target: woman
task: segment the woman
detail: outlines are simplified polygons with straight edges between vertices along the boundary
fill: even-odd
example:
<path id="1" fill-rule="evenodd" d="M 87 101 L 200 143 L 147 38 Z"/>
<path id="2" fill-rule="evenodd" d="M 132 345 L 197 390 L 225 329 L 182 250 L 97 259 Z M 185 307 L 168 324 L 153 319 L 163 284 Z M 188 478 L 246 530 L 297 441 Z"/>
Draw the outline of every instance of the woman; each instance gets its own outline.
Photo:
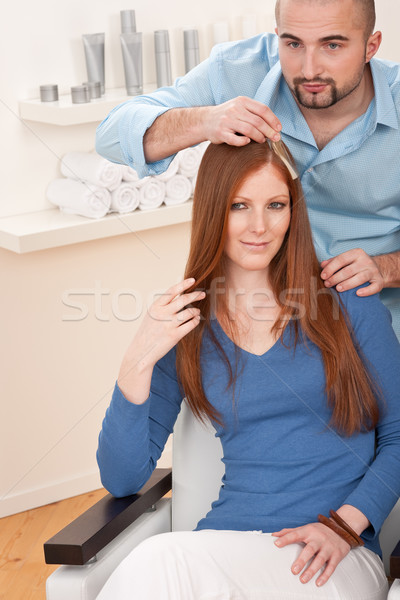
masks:
<path id="1" fill-rule="evenodd" d="M 353 290 L 340 295 L 323 287 L 300 184 L 284 146 L 252 143 L 242 148 L 224 145 L 209 145 L 200 167 L 194 199 L 191 245 L 184 281 L 172 287 L 152 305 L 123 360 L 114 395 L 100 434 L 98 456 L 103 483 L 116 497 L 134 493 L 145 483 L 155 466 L 176 419 L 184 395 L 196 417 L 211 419 L 224 449 L 225 475 L 218 499 L 193 532 L 173 533 L 153 537 L 136 548 L 104 586 L 98 600 L 138 598 L 181 599 L 269 598 L 386 599 L 387 585 L 379 555 L 378 532 L 399 495 L 400 483 L 399 347 L 386 310 L 377 297 L 358 298 Z"/>

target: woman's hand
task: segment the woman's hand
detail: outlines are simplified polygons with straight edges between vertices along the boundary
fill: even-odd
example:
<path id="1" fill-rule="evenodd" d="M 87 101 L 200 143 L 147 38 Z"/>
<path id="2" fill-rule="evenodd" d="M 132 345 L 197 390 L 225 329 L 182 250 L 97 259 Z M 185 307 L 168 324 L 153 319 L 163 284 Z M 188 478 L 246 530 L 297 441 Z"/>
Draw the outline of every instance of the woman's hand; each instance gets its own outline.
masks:
<path id="1" fill-rule="evenodd" d="M 142 359 L 147 364 L 153 366 L 186 335 L 200 323 L 200 310 L 195 307 L 186 308 L 194 302 L 205 298 L 205 293 L 201 291 L 194 291 L 190 293 L 184 292 L 195 284 L 195 279 L 188 279 L 171 287 L 156 300 L 152 303 L 139 328 L 131 344 L 133 348 L 140 348 Z"/>
<path id="2" fill-rule="evenodd" d="M 347 555 L 350 550 L 350 545 L 337 534 L 326 526 L 320 523 L 312 523 L 307 525 L 295 528 L 288 528 L 271 534 L 279 538 L 274 542 L 279 548 L 294 543 L 301 543 L 305 545 L 299 556 L 293 564 L 291 568 L 292 572 L 297 575 L 301 573 L 300 580 L 303 583 L 307 583 L 321 568 L 325 569 L 316 581 L 316 586 L 321 586 L 326 583 L 341 560 Z"/>
<path id="3" fill-rule="evenodd" d="M 195 284 L 195 279 L 188 279 L 171 287 L 159 298 L 152 303 L 129 347 L 123 360 L 118 378 L 118 384 L 125 397 L 130 401 L 137 404 L 144 403 L 149 394 L 152 372 L 155 364 L 185 336 L 200 323 L 200 309 L 187 306 L 206 297 L 202 291 L 184 292 Z"/>

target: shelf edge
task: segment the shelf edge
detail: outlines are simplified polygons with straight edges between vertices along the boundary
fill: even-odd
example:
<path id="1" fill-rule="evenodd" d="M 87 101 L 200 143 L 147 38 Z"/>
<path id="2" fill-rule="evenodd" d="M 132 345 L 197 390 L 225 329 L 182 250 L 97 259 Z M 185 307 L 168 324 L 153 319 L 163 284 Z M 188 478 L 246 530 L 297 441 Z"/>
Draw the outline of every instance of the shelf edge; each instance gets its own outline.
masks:
<path id="1" fill-rule="evenodd" d="M 21 254 L 79 243 L 116 236 L 188 222 L 191 221 L 192 201 L 190 200 L 183 204 L 170 207 L 163 206 L 157 209 L 146 211 L 135 211 L 131 213 L 108 215 L 102 219 L 96 220 L 80 218 L 74 223 L 62 225 L 63 214 L 57 209 L 50 209 L 42 212 L 47 218 L 50 214 L 56 217 L 56 222 L 46 227 L 38 226 L 36 231 L 31 229 L 25 233 L 20 233 L 24 220 L 33 214 L 35 220 L 40 221 L 41 213 L 30 213 L 30 215 L 22 215 L 0 219 L 0 247 L 18 254 Z M 14 219 L 15 224 L 13 233 L 12 223 Z M 3 226 L 6 220 L 7 225 Z"/>

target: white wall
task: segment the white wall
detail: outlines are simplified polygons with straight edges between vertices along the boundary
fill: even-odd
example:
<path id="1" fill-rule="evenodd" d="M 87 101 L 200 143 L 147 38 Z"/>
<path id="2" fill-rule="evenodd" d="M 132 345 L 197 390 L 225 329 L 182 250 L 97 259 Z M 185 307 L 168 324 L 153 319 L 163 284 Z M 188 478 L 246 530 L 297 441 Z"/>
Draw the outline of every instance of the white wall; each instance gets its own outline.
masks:
<path id="1" fill-rule="evenodd" d="M 0 516 L 100 487 L 95 458 L 98 434 L 105 411 L 109 403 L 121 360 L 137 326 L 141 300 L 145 302 L 153 292 L 162 291 L 181 278 L 184 266 L 189 230 L 188 223 L 153 230 L 22 255 L 0 250 L 2 271 L 0 359 L 1 369 L 0 448 Z M 84 306 L 84 310 L 75 308 L 78 304 Z"/>
<path id="2" fill-rule="evenodd" d="M 96 488 L 99 484 L 94 455 L 100 426 L 118 370 L 121 357 L 137 325 L 137 321 L 122 321 L 112 313 L 111 301 L 124 289 L 129 288 L 145 299 L 152 290 L 167 287 L 182 276 L 188 244 L 189 226 L 185 224 L 145 232 L 22 255 L 0 250 L 1 285 L 0 306 L 1 324 L 0 347 L 1 382 L 0 435 L 0 516 Z M 126 3 L 104 0 L 61 3 L 48 0 L 32 3 L 25 0 L 21 3 L 9 3 L 0 36 L 0 66 L 1 184 L 0 217 L 47 208 L 44 191 L 48 182 L 59 174 L 58 158 L 71 149 L 90 150 L 94 145 L 95 124 L 65 128 L 21 122 L 18 117 L 18 100 L 37 96 L 39 84 L 57 82 L 62 93 L 86 78 L 83 54 L 80 37 L 82 33 L 106 32 L 106 75 L 108 87 L 121 87 L 124 83 L 118 38 L 120 9 L 131 8 Z M 135 4 L 137 23 L 145 37 L 145 82 L 155 80 L 152 49 L 152 30 L 168 28 L 171 34 L 174 77 L 183 73 L 182 28 L 192 26 L 199 27 L 202 59 L 206 57 L 211 46 L 211 23 L 229 19 L 232 38 L 240 38 L 239 17 L 247 12 L 257 13 L 260 31 L 270 27 L 274 0 L 203 0 L 197 3 L 178 0 L 173 2 L 136 0 Z M 378 26 L 384 30 L 385 39 L 380 56 L 400 61 L 397 37 L 400 9 L 398 0 L 377 0 Z M 95 290 L 96 282 L 110 293 L 103 295 L 100 314 L 99 293 L 83 294 L 78 300 L 86 303 L 89 312 L 85 320 L 71 321 L 78 311 L 63 304 L 62 297 L 70 290 Z M 120 317 L 136 310 L 133 297 L 121 298 Z"/>
<path id="3" fill-rule="evenodd" d="M 400 60 L 400 50 L 398 42 L 399 32 L 400 4 L 397 0 L 375 0 L 377 17 L 376 30 L 381 30 L 383 34 L 383 41 L 378 57 L 399 62 Z"/>

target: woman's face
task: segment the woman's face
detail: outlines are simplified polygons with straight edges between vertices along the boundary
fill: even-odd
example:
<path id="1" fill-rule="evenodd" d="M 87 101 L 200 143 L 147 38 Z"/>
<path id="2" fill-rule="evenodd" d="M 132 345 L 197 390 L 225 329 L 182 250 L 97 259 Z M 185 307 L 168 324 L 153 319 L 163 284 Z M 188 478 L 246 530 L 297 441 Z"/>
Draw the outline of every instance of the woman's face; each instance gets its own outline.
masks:
<path id="1" fill-rule="evenodd" d="M 280 248 L 282 244 L 289 226 L 291 213 L 290 208 L 290 197 L 289 190 L 284 178 L 273 165 L 268 165 L 249 175 L 241 185 L 232 201 L 228 223 L 227 236 L 224 251 L 228 261 L 229 268 L 238 272 L 242 270 L 249 271 L 259 271 L 264 270 L 268 273 L 269 264 Z"/>

